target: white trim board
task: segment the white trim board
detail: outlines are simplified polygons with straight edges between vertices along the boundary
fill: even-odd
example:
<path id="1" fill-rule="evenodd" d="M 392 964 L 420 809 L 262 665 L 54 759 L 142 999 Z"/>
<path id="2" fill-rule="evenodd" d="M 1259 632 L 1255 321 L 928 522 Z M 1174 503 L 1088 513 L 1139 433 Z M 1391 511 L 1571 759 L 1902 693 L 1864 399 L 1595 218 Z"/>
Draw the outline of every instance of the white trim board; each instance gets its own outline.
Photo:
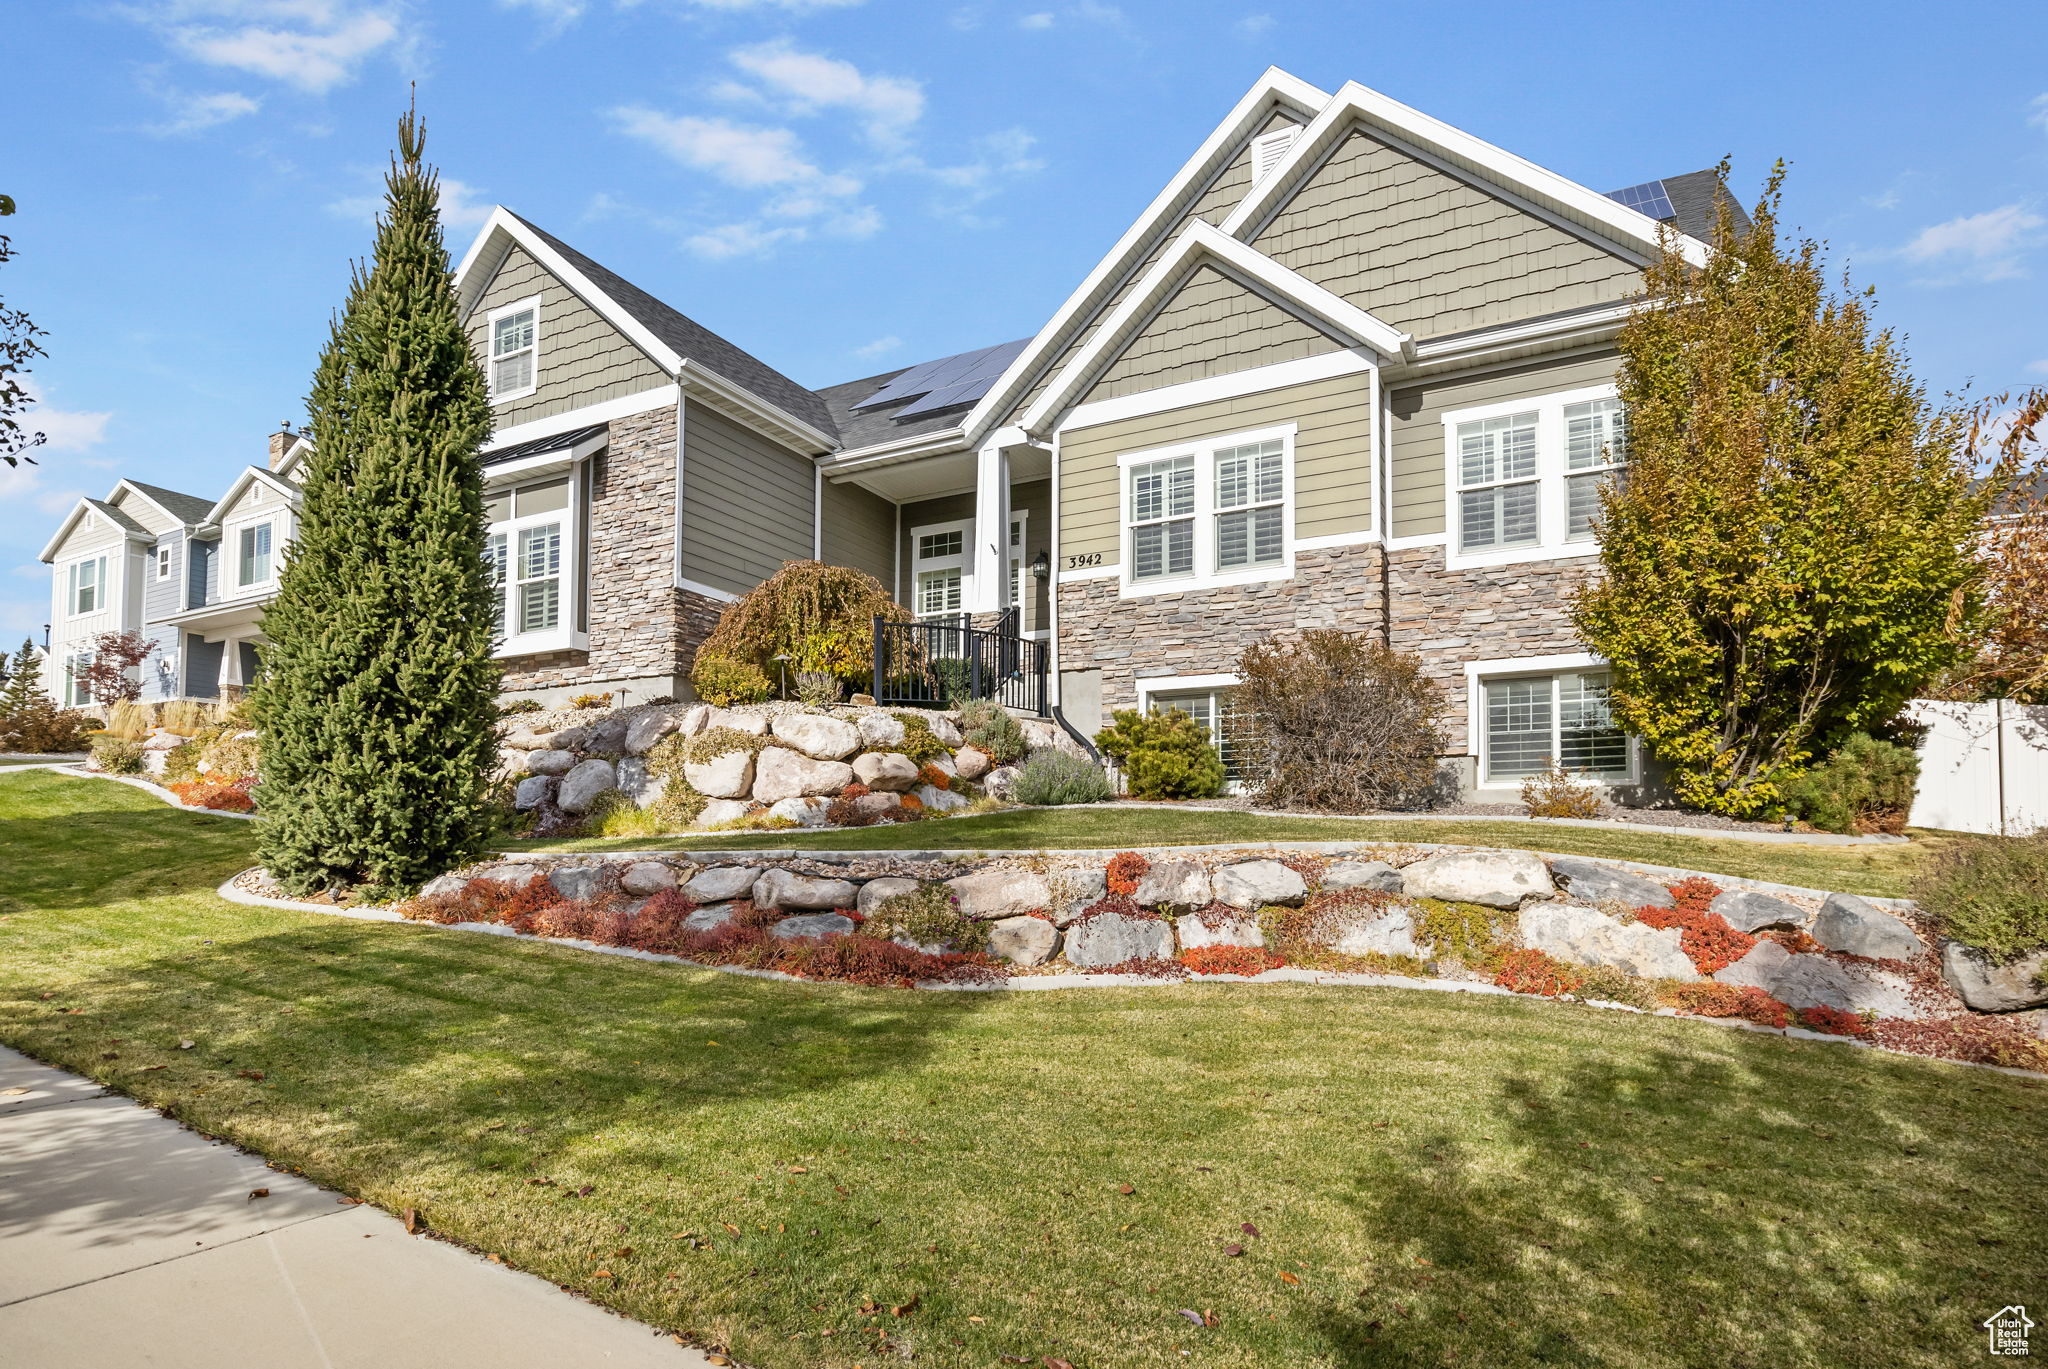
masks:
<path id="1" fill-rule="evenodd" d="M 1080 404 L 1069 410 L 1060 420 L 1060 431 L 1067 431 L 1344 376 L 1370 372 L 1378 363 L 1362 349 L 1351 348 L 1138 392 L 1134 394 Z"/>
<path id="2" fill-rule="evenodd" d="M 481 450 L 486 453 L 504 447 L 599 423 L 629 416 L 676 404 L 680 392 L 676 385 L 670 384 L 497 429 Z"/>

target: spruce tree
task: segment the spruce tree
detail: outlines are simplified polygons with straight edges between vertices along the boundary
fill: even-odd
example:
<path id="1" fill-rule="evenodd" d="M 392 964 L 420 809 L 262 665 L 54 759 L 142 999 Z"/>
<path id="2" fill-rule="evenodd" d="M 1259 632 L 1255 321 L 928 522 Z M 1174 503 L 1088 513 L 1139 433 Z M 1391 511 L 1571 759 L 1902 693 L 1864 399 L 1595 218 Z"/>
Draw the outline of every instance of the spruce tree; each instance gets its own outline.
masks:
<path id="1" fill-rule="evenodd" d="M 4 692 L 0 692 L 0 719 L 14 718 L 21 715 L 33 702 L 41 697 L 41 664 L 30 639 L 25 638 L 21 647 L 12 659 Z"/>
<path id="2" fill-rule="evenodd" d="M 307 461 L 299 528 L 262 626 L 270 644 L 252 701 L 262 733 L 260 855 L 275 879 L 294 892 L 353 885 L 382 894 L 407 889 L 479 852 L 493 828 L 486 795 L 496 756 L 495 599 L 487 573 L 479 450 L 492 427 L 484 377 L 460 322 L 437 210 L 437 176 L 422 163 L 423 130 L 411 111 L 402 120 L 370 264 L 353 269 L 350 293 L 319 362 L 309 402 L 313 449 Z"/>

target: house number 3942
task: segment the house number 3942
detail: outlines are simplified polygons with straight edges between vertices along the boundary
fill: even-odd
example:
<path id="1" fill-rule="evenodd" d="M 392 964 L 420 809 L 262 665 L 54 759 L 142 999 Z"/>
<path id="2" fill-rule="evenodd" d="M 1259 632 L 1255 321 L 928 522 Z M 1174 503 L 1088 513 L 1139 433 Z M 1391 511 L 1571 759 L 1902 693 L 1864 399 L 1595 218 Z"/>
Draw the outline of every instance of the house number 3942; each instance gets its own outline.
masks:
<path id="1" fill-rule="evenodd" d="M 1066 568 L 1071 569 L 1098 566 L 1103 562 L 1103 553 L 1098 552 L 1078 555 L 1070 555 L 1066 557 Z"/>

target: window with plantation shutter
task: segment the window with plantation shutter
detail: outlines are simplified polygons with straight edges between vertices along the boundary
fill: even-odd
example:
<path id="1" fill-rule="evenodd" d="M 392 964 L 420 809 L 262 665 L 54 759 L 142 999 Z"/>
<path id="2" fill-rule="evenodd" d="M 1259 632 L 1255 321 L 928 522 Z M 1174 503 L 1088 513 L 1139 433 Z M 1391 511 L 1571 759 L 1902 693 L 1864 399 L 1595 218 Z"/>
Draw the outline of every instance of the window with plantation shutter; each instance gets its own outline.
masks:
<path id="1" fill-rule="evenodd" d="M 1609 701 L 1610 675 L 1602 668 L 1487 679 L 1483 682 L 1483 713 L 1477 724 L 1483 728 L 1484 776 L 1488 783 L 1512 784 L 1547 770 L 1554 761 L 1568 771 L 1611 781 L 1626 778 L 1632 771 L 1629 741 L 1613 717 Z"/>
<path id="2" fill-rule="evenodd" d="M 488 376 L 492 402 L 502 402 L 532 394 L 537 387 L 538 299 L 529 299 L 493 310 L 487 318 Z"/>
<path id="3" fill-rule="evenodd" d="M 1609 480 L 1619 480 L 1628 458 L 1626 416 L 1618 399 L 1608 398 L 1567 405 L 1563 410 L 1566 450 L 1566 538 L 1577 542 L 1595 538 L 1602 488 Z"/>
<path id="4" fill-rule="evenodd" d="M 1123 485 L 1126 595 L 1287 577 L 1291 572 L 1293 425 L 1275 429 L 1232 435 L 1176 449 L 1120 456 Z"/>
<path id="5" fill-rule="evenodd" d="M 1611 384 L 1443 413 L 1448 539 L 1447 569 L 1587 555 L 1597 544 L 1603 491 L 1614 487 L 1624 475 L 1628 458 L 1627 416 Z"/>
<path id="6" fill-rule="evenodd" d="M 484 555 L 487 573 L 494 588 L 494 625 L 501 640 L 501 655 L 561 649 L 580 625 L 576 621 L 580 578 L 575 511 L 578 483 L 575 475 L 559 475 L 487 491 L 484 500 L 488 527 Z"/>
<path id="7" fill-rule="evenodd" d="M 1155 580 L 1191 574 L 1194 567 L 1195 497 L 1194 458 L 1182 457 L 1133 468 L 1130 478 L 1130 515 L 1132 534 L 1132 580 Z"/>

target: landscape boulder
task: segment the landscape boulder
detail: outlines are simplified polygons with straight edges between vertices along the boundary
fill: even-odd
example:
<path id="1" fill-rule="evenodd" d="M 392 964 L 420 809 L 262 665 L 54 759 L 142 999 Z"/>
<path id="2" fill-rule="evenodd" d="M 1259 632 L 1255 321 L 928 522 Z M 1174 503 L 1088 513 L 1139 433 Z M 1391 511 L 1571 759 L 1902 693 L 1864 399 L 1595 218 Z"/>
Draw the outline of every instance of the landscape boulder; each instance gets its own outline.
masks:
<path id="1" fill-rule="evenodd" d="M 1775 928 L 1796 930 L 1804 928 L 1810 915 L 1804 910 L 1784 900 L 1753 890 L 1729 890 L 1718 895 L 1710 902 L 1708 911 L 1721 916 L 1736 930 L 1752 933 Z"/>
<path id="2" fill-rule="evenodd" d="M 724 753 L 704 762 L 685 763 L 683 770 L 686 781 L 700 793 L 716 798 L 738 798 L 747 796 L 751 792 L 755 774 L 755 757 L 747 750 L 739 749 Z"/>
<path id="3" fill-rule="evenodd" d="M 1427 959 L 1427 951 L 1415 940 L 1413 911 L 1408 906 L 1396 906 L 1375 917 L 1352 920 L 1343 925 L 1332 942 L 1332 948 L 1342 954 L 1362 956 L 1372 954 Z"/>
<path id="4" fill-rule="evenodd" d="M 1870 959 L 1907 960 L 1924 950 L 1924 943 L 1902 919 L 1875 907 L 1865 900 L 1851 894 L 1831 893 L 1825 901 L 1811 928 L 1811 936 L 1830 950 Z"/>
<path id="5" fill-rule="evenodd" d="M 958 776 L 971 782 L 982 778 L 991 769 L 993 762 L 989 754 L 975 747 L 964 747 L 953 757 Z"/>
<path id="6" fill-rule="evenodd" d="M 1164 861 L 1152 865 L 1139 879 L 1132 899 L 1142 907 L 1161 909 L 1177 916 L 1196 911 L 1213 901 L 1210 879 L 1201 866 L 1191 861 Z"/>
<path id="7" fill-rule="evenodd" d="M 769 730 L 769 719 L 764 715 L 757 713 L 746 713 L 711 706 L 706 713 L 699 731 L 706 731 L 716 728 L 725 728 L 753 736 L 764 736 Z"/>
<path id="8" fill-rule="evenodd" d="M 700 905 L 717 903 L 749 896 L 761 873 L 757 868 L 746 866 L 709 866 L 698 871 L 683 887 L 684 895 Z"/>
<path id="9" fill-rule="evenodd" d="M 542 866 L 524 862 L 499 862 L 482 867 L 474 873 L 475 878 L 491 880 L 515 888 L 523 888 L 535 880 L 545 878 L 546 872 Z"/>
<path id="10" fill-rule="evenodd" d="M 620 875 L 620 887 L 623 892 L 636 896 L 649 896 L 676 888 L 676 874 L 666 863 L 658 861 L 638 861 L 625 866 Z"/>
<path id="11" fill-rule="evenodd" d="M 961 795 L 950 790 L 943 790 L 931 785 L 921 785 L 915 792 L 920 801 L 928 811 L 942 814 L 960 810 L 969 806 L 969 801 Z"/>
<path id="12" fill-rule="evenodd" d="M 736 915 L 736 911 L 732 903 L 719 903 L 700 907 L 687 916 L 682 924 L 685 931 L 701 933 L 714 931 L 732 922 Z"/>
<path id="13" fill-rule="evenodd" d="M 559 776 L 566 774 L 576 763 L 575 753 L 569 750 L 557 749 L 544 749 L 531 752 L 527 758 L 526 765 L 529 772 L 534 775 Z"/>
<path id="14" fill-rule="evenodd" d="M 1513 909 L 1530 897 L 1549 897 L 1554 892 L 1548 868 L 1540 858 L 1527 852 L 1499 851 L 1473 851 L 1430 857 L 1402 868 L 1404 892 L 1413 896 Z"/>
<path id="15" fill-rule="evenodd" d="M 856 798 L 855 805 L 859 811 L 875 821 L 900 815 L 902 795 L 890 792 L 873 792 Z"/>
<path id="16" fill-rule="evenodd" d="M 455 874 L 444 874 L 429 881 L 420 889 L 419 898 L 424 901 L 451 897 L 461 894 L 466 888 L 469 882 L 468 878 Z"/>
<path id="17" fill-rule="evenodd" d="M 1053 901 L 1047 910 L 1058 925 L 1064 926 L 1107 894 L 1107 872 L 1099 865 L 1059 868 L 1050 875 L 1048 887 Z"/>
<path id="18" fill-rule="evenodd" d="M 701 829 L 714 828 L 746 817 L 749 810 L 747 803 L 734 799 L 711 799 L 703 806 L 692 826 Z"/>
<path id="19" fill-rule="evenodd" d="M 818 828 L 827 825 L 831 800 L 821 797 L 814 796 L 782 799 L 769 806 L 767 814 L 770 818 L 792 822 L 804 828 Z"/>
<path id="20" fill-rule="evenodd" d="M 1260 947 L 1266 943 L 1263 932 L 1254 918 L 1209 909 L 1178 918 L 1174 927 L 1182 950 L 1216 946 Z"/>
<path id="21" fill-rule="evenodd" d="M 809 713 L 785 713 L 774 718 L 771 726 L 775 737 L 816 760 L 837 761 L 853 754 L 861 745 L 860 733 L 853 724 L 825 715 Z"/>
<path id="22" fill-rule="evenodd" d="M 945 881 L 963 915 L 984 920 L 993 920 L 1047 910 L 1052 898 L 1043 878 L 1034 872 L 1013 867 L 994 866 L 982 871 Z"/>
<path id="23" fill-rule="evenodd" d="M 1404 882 L 1400 871 L 1383 861 L 1341 861 L 1333 863 L 1324 871 L 1321 881 L 1321 888 L 1335 890 L 1356 888 L 1382 892 L 1397 893 L 1403 892 Z"/>
<path id="24" fill-rule="evenodd" d="M 1134 959 L 1167 959 L 1175 953 L 1173 929 L 1163 920 L 1105 912 L 1091 915 L 1076 922 L 1065 931 L 1066 956 L 1070 963 L 1082 968 L 1102 968 Z"/>
<path id="25" fill-rule="evenodd" d="M 1053 924 L 1042 918 L 1029 916 L 1014 916 L 998 920 L 991 925 L 988 949 L 990 954 L 1020 966 L 1037 966 L 1051 959 L 1058 949 L 1060 934 Z"/>
<path id="26" fill-rule="evenodd" d="M 981 782 L 983 792 L 990 797 L 1005 800 L 1012 799 L 1020 768 L 1011 764 L 992 768 Z"/>
<path id="27" fill-rule="evenodd" d="M 1614 899 L 1632 909 L 1643 907 L 1672 908 L 1675 900 L 1667 887 L 1647 878 L 1596 861 L 1575 857 L 1554 857 L 1550 862 L 1551 874 L 1576 902 L 1591 905 Z"/>
<path id="28" fill-rule="evenodd" d="M 1596 910 L 1572 904 L 1537 904 L 1523 910 L 1519 919 L 1521 944 L 1574 964 L 1591 966 L 1612 965 L 1638 977 L 1694 981 L 1702 977 L 1682 949 L 1679 928 L 1654 929 L 1643 923 L 1623 923 Z"/>
<path id="29" fill-rule="evenodd" d="M 856 909 L 863 917 L 873 917 L 886 900 L 902 894 L 915 893 L 919 882 L 913 879 L 896 877 L 882 877 L 865 882 L 858 891 Z"/>
<path id="30" fill-rule="evenodd" d="M 787 917 L 776 923 L 770 930 L 777 938 L 790 939 L 852 934 L 857 924 L 842 914 L 826 912 Z"/>
<path id="31" fill-rule="evenodd" d="M 587 900 L 597 895 L 603 887 L 607 868 L 604 864 L 558 866 L 549 871 L 548 880 L 556 892 L 566 899 Z"/>
<path id="32" fill-rule="evenodd" d="M 1214 900 L 1237 908 L 1246 909 L 1275 905 L 1299 905 L 1306 897 L 1306 884 L 1298 873 L 1276 860 L 1259 860 L 1223 866 L 1212 873 L 1211 882 Z"/>
<path id="33" fill-rule="evenodd" d="M 1971 1009 L 1982 1012 L 2013 1012 L 2048 1004 L 2048 989 L 2039 980 L 2048 971 L 2048 951 L 2037 952 L 2001 964 L 1982 951 L 1951 940 L 1942 944 L 1942 966 L 1945 979 Z"/>
<path id="34" fill-rule="evenodd" d="M 514 808 L 519 811 L 528 811 L 540 807 L 551 799 L 558 781 L 555 777 L 544 775 L 532 775 L 518 782 L 514 794 Z"/>
<path id="35" fill-rule="evenodd" d="M 853 763 L 853 772 L 856 779 L 873 791 L 899 793 L 906 792 L 916 785 L 919 772 L 918 765 L 903 754 L 891 752 L 869 752 L 856 757 Z"/>
<path id="36" fill-rule="evenodd" d="M 665 737 L 679 729 L 683 719 L 675 714 L 662 710 L 649 710 L 633 718 L 625 733 L 623 750 L 628 754 L 636 756 L 645 755 Z"/>
<path id="37" fill-rule="evenodd" d="M 905 735 L 904 724 L 888 712 L 876 710 L 860 713 L 856 724 L 862 743 L 865 747 L 876 750 L 888 750 L 901 745 Z"/>
<path id="38" fill-rule="evenodd" d="M 593 758 L 579 763 L 562 778 L 556 799 L 557 804 L 566 812 L 579 815 L 588 812 L 601 795 L 617 788 L 614 766 L 608 760 Z"/>
<path id="39" fill-rule="evenodd" d="M 855 907 L 857 898 L 857 889 L 850 881 L 806 876 L 774 867 L 761 874 L 753 886 L 753 900 L 758 907 L 773 909 L 833 909 Z"/>
<path id="40" fill-rule="evenodd" d="M 753 795 L 759 802 L 772 804 L 786 798 L 837 793 L 854 780 L 852 767 L 841 761 L 813 759 L 799 752 L 778 746 L 769 746 L 761 751 L 756 760 Z"/>
<path id="41" fill-rule="evenodd" d="M 924 717 L 929 729 L 938 741 L 949 748 L 957 748 L 962 744 L 963 738 L 956 724 L 949 717 L 932 712 Z"/>

